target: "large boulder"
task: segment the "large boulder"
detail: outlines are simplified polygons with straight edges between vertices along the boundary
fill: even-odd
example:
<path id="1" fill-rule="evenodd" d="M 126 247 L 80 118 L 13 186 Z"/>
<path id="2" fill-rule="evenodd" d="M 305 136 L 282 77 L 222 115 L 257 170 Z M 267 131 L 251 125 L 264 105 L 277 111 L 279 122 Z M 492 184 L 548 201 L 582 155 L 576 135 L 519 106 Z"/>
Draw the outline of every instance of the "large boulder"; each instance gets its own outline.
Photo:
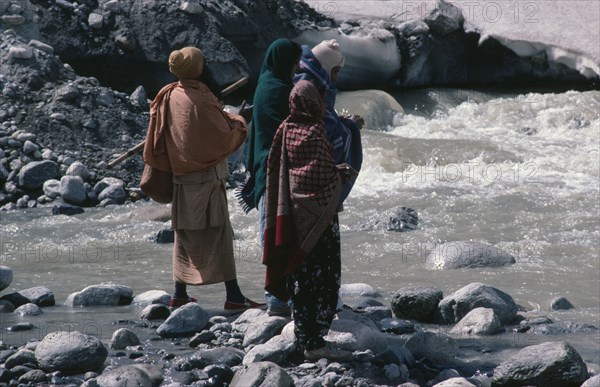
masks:
<path id="1" fill-rule="evenodd" d="M 510 265 L 516 262 L 515 258 L 510 254 L 492 245 L 482 242 L 459 241 L 445 243 L 432 250 L 427 257 L 425 263 L 426 268 L 430 270 L 440 270 L 466 268 L 489 267 L 498 267 Z"/>
<path id="2" fill-rule="evenodd" d="M 43 161 L 39 161 L 31 162 L 24 166 L 19 172 L 19 186 L 25 189 L 36 189 L 42 186 L 45 181 L 56 177 L 60 174 L 59 166 L 56 162 L 49 160 L 45 160 Z"/>
<path id="3" fill-rule="evenodd" d="M 78 176 L 67 176 L 62 177 L 60 181 L 60 187 L 59 191 L 62 198 L 67 202 L 74 204 L 80 204 L 84 202 L 87 197 L 83 179 Z"/>
<path id="4" fill-rule="evenodd" d="M 119 204 L 123 204 L 127 198 L 127 193 L 122 184 L 114 184 L 109 186 L 102 190 L 98 196 L 98 201 L 102 201 L 106 199 L 110 199 Z"/>
<path id="5" fill-rule="evenodd" d="M 264 361 L 270 361 L 279 364 L 283 363 L 294 351 L 296 347 L 295 342 L 293 337 L 291 338 L 284 335 L 277 335 L 264 344 L 257 345 L 247 352 L 243 359 L 243 365 Z"/>
<path id="6" fill-rule="evenodd" d="M 91 306 L 107 306 L 128 305 L 132 302 L 133 290 L 129 287 L 121 285 L 107 284 L 100 284 L 98 285 L 92 285 L 85 288 L 79 292 L 72 293 L 67 298 L 65 305 L 73 307 L 80 306 L 86 307 Z"/>
<path id="7" fill-rule="evenodd" d="M 246 330 L 242 346 L 247 347 L 251 345 L 261 344 L 265 343 L 275 336 L 279 334 L 284 327 L 289 321 L 289 319 L 282 317 L 263 316 L 252 323 Z"/>
<path id="8" fill-rule="evenodd" d="M 522 349 L 518 353 L 495 368 L 492 383 L 492 387 L 531 385 L 549 387 L 561 387 L 580 386 L 589 377 L 586 365 L 577 351 L 569 344 L 565 342 L 547 342 L 541 344 L 527 347 Z"/>
<path id="9" fill-rule="evenodd" d="M 422 322 L 433 322 L 436 309 L 439 303 L 443 298 L 443 294 L 442 290 L 432 287 L 406 287 L 400 289 L 395 293 L 391 302 L 391 308 L 395 316 L 400 318 L 416 320 Z"/>
<path id="10" fill-rule="evenodd" d="M 108 355 L 108 352 L 102 343 L 97 337 L 86 335 L 76 331 L 68 332 L 64 331 L 48 333 L 35 349 L 35 356 L 39 365 L 44 371 L 49 372 L 60 371 L 67 374 L 83 373 L 101 368 Z"/>
<path id="11" fill-rule="evenodd" d="M 454 324 L 458 322 L 472 310 L 479 307 L 491 308 L 503 324 L 508 324 L 514 321 L 517 315 L 517 306 L 512 297 L 501 290 L 479 283 L 471 283 L 452 294 L 446 297 L 439 303 L 436 315 L 439 322 L 446 324 Z"/>
<path id="12" fill-rule="evenodd" d="M 40 307 L 55 306 L 55 298 L 53 293 L 47 287 L 43 286 L 34 287 L 18 291 L 18 293 L 29 300 L 30 302 L 35 304 Z"/>
<path id="13" fill-rule="evenodd" d="M 4 266 L 0 266 L 0 291 L 5 289 L 9 287 L 12 282 L 13 278 L 13 274 L 12 270 L 8 267 Z"/>
<path id="14" fill-rule="evenodd" d="M 158 327 L 157 332 L 161 337 L 179 337 L 190 336 L 197 332 L 202 331 L 209 321 L 209 317 L 206 311 L 201 306 L 196 303 L 189 303 L 176 310 L 169 316 L 165 322 Z"/>
<path id="15" fill-rule="evenodd" d="M 449 333 L 468 336 L 473 335 L 491 335 L 497 333 L 502 329 L 502 325 L 492 309 L 488 308 L 476 308 L 472 310 L 455 325 Z"/>
<path id="16" fill-rule="evenodd" d="M 294 387 L 294 382 L 290 375 L 283 369 L 276 364 L 271 362 L 265 361 L 246 365 L 241 368 L 235 373 L 230 385 L 232 387 Z"/>

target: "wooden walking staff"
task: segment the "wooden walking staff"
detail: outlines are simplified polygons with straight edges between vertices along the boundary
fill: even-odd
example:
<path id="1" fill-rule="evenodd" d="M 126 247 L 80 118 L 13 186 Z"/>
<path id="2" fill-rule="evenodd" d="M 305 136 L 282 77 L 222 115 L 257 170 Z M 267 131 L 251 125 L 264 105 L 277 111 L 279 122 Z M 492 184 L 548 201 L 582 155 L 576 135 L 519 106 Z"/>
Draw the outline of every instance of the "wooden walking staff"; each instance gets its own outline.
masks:
<path id="1" fill-rule="evenodd" d="M 138 153 L 143 150 L 145 144 L 145 140 L 130 149 L 127 152 L 120 155 L 112 161 L 108 163 L 108 167 L 110 168 L 116 165 L 130 157 Z M 222 98 L 231 93 L 244 85 L 249 81 L 249 77 L 244 77 L 222 90 L 221 94 Z M 244 104 L 241 110 L 239 111 L 243 110 Z"/>

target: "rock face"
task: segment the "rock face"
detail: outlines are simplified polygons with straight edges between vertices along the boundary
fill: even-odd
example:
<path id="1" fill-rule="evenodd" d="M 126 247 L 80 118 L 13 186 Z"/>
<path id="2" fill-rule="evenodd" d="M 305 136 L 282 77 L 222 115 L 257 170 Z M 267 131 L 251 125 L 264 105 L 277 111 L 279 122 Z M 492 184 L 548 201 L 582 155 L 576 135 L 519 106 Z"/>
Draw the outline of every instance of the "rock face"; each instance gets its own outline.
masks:
<path id="1" fill-rule="evenodd" d="M 426 268 L 432 270 L 438 270 L 483 267 L 497 267 L 510 265 L 516 262 L 513 256 L 506 252 L 496 247 L 486 243 L 481 242 L 459 241 L 446 243 L 441 245 L 436 248 L 427 256 L 425 264 Z"/>
<path id="2" fill-rule="evenodd" d="M 395 293 L 391 302 L 391 308 L 395 316 L 399 318 L 411 319 L 423 322 L 433 322 L 436 309 L 439 303 L 443 298 L 443 292 L 439 289 L 431 287 L 407 287 L 400 289 Z"/>
<path id="3" fill-rule="evenodd" d="M 169 317 L 157 330 L 158 334 L 163 337 L 173 337 L 190 336 L 197 332 L 200 332 L 205 327 L 209 320 L 209 316 L 201 306 L 196 303 L 188 303 L 173 312 Z"/>
<path id="4" fill-rule="evenodd" d="M 102 284 L 98 285 L 92 285 L 85 288 L 82 291 L 70 294 L 65 302 L 65 305 L 73 307 L 80 306 L 86 307 L 91 306 L 109 306 L 126 305 L 130 304 L 132 300 L 133 290 L 127 286 L 107 284 Z"/>
<path id="5" fill-rule="evenodd" d="M 500 290 L 480 283 L 472 283 L 460 289 L 451 295 L 447 296 L 439 303 L 436 315 L 438 321 L 447 324 L 453 324 L 458 322 L 472 310 L 479 307 L 492 308 L 502 324 L 509 324 L 516 318 L 517 306 L 511 296 Z"/>
<path id="6" fill-rule="evenodd" d="M 86 335 L 76 331 L 71 332 L 59 331 L 47 335 L 36 348 L 35 355 L 38 363 L 43 370 L 49 372 L 60 371 L 66 374 L 82 373 L 95 370 L 101 367 L 107 357 L 108 352 L 100 340 L 93 336 Z"/>
<path id="7" fill-rule="evenodd" d="M 257 387 L 261 386 L 286 387 L 294 387 L 294 380 L 280 367 L 276 364 L 271 362 L 260 362 L 246 365 L 235 373 L 230 385 L 233 387 Z"/>
<path id="8" fill-rule="evenodd" d="M 548 342 L 537 345 L 526 347 L 510 358 L 499 365 L 494 371 L 492 386 L 537 385 L 535 386 L 559 387 L 580 386 L 588 377 L 587 368 L 581 357 L 571 345 L 565 342 Z"/>
<path id="9" fill-rule="evenodd" d="M 491 335 L 497 333 L 501 330 L 502 325 L 492 309 L 486 308 L 475 308 L 459 321 L 450 333 L 462 335 Z"/>

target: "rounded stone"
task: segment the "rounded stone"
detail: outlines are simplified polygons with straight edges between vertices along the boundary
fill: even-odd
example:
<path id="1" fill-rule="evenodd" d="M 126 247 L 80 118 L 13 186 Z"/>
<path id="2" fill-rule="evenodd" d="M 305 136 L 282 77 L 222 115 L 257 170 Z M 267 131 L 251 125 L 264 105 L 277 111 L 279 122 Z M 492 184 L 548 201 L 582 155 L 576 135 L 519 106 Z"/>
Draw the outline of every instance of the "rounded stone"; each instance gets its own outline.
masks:
<path id="1" fill-rule="evenodd" d="M 86 335 L 76 331 L 69 332 L 63 331 L 47 334 L 35 350 L 35 356 L 40 367 L 45 371 L 49 372 L 60 371 L 66 374 L 83 373 L 99 369 L 103 364 L 107 357 L 108 353 L 101 341 L 97 337 Z"/>

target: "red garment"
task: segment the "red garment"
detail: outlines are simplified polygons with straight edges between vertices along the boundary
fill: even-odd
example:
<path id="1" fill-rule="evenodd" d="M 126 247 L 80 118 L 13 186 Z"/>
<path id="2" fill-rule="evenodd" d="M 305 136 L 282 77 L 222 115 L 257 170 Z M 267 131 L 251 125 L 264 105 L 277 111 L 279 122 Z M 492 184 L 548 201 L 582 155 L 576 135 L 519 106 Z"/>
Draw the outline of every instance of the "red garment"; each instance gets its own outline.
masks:
<path id="1" fill-rule="evenodd" d="M 335 215 L 341 191 L 341 180 L 335 168 L 332 147 L 326 136 L 325 130 L 322 124 L 323 106 L 318 90 L 310 81 L 300 81 L 294 88 L 289 97 L 291 114 L 280 126 L 275 135 L 268 159 L 267 166 L 263 262 L 267 267 L 265 288 L 280 299 L 287 300 L 289 296 L 285 289 L 285 276 L 294 272 L 302 265 Z"/>

